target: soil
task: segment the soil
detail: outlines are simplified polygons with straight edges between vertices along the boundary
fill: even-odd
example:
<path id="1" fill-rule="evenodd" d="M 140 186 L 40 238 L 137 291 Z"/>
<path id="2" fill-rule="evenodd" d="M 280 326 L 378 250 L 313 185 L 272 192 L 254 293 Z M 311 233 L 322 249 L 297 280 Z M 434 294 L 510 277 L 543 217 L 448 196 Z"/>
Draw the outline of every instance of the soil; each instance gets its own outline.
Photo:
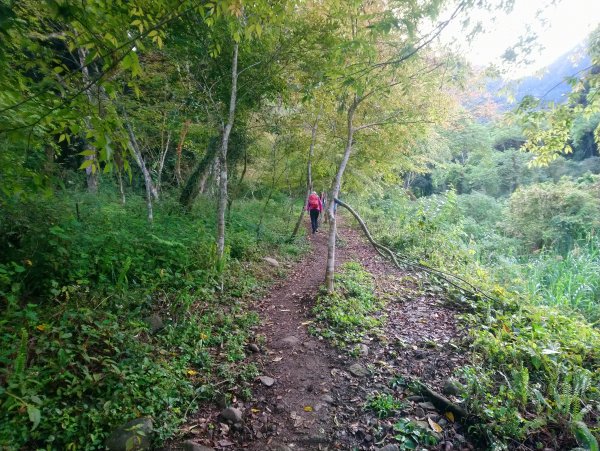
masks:
<path id="1" fill-rule="evenodd" d="M 350 227 L 350 219 L 339 218 L 338 223 L 340 241 L 337 251 L 337 266 L 346 261 L 359 261 L 374 277 L 377 295 L 387 300 L 386 310 L 380 314 L 388 317 L 383 330 L 372 334 L 363 343 L 361 356 L 355 357 L 350 350 L 333 348 L 325 339 L 309 334 L 309 327 L 314 318 L 311 311 L 323 280 L 327 251 L 327 227 L 310 236 L 311 251 L 287 273 L 255 307 L 262 320 L 258 335 L 265 338 L 253 346 L 255 352 L 248 353 L 260 370 L 261 379 L 256 380 L 253 400 L 249 402 L 236 401 L 232 406 L 243 413 L 243 422 L 234 424 L 223 419 L 219 406 L 207 407 L 198 412 L 184 429 L 187 433 L 185 439 L 219 450 L 376 450 L 388 444 L 400 444 L 407 437 L 394 431 L 394 424 L 401 419 L 409 420 L 438 438 L 436 445 L 428 445 L 427 449 L 469 450 L 474 448 L 464 437 L 463 426 L 452 415 L 438 410 L 426 399 L 419 399 L 410 381 L 416 378 L 440 393 L 455 369 L 466 362 L 461 350 L 464 334 L 457 326 L 456 311 L 446 300 L 442 291 L 430 284 L 423 274 L 398 269 L 378 255 L 357 229 Z M 388 418 L 380 418 L 364 404 L 376 394 L 390 394 L 403 404 Z M 357 377 L 349 369 L 358 363 L 367 375 Z M 453 403 L 461 401 L 448 394 Z"/>

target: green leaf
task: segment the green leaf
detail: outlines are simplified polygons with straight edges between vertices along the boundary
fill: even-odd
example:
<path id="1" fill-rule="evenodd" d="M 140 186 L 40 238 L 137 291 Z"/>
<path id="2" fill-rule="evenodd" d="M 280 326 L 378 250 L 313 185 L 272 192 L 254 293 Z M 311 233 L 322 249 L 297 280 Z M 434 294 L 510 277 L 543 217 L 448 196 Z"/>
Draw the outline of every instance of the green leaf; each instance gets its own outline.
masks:
<path id="1" fill-rule="evenodd" d="M 89 160 L 85 160 L 80 166 L 79 169 L 85 169 L 89 167 L 93 164 L 93 160 L 91 159 L 87 159 Z"/>
<path id="2" fill-rule="evenodd" d="M 37 407 L 28 404 L 27 407 L 27 412 L 30 420 L 33 424 L 32 430 L 35 430 L 38 426 L 40 422 L 41 418 L 41 411 Z"/>

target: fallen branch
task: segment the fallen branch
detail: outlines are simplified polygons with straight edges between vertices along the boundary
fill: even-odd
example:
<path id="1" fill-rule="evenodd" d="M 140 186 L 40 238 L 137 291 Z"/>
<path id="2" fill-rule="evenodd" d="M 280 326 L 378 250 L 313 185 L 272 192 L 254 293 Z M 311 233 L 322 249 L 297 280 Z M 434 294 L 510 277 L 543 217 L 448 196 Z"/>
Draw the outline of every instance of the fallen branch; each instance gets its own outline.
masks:
<path id="1" fill-rule="evenodd" d="M 467 417 L 467 412 L 461 407 L 451 401 L 447 398 L 441 394 L 431 389 L 422 383 L 419 382 L 420 389 L 422 395 L 430 399 L 436 408 L 443 412 L 451 412 L 458 418 L 463 418 Z"/>
<path id="2" fill-rule="evenodd" d="M 359 223 L 368 240 L 380 255 L 384 257 L 389 256 L 395 266 L 399 269 L 405 269 L 397 260 L 401 260 L 406 265 L 414 267 L 435 275 L 441 278 L 454 287 L 473 296 L 478 295 L 484 297 L 493 302 L 497 302 L 497 300 L 473 285 L 464 279 L 454 274 L 447 273 L 427 266 L 422 264 L 413 262 L 395 253 L 390 249 L 375 241 L 369 231 L 365 223 L 357 212 L 350 206 L 339 199 L 335 198 L 335 202 L 349 211 Z M 453 278 L 467 285 L 470 289 L 465 288 L 449 279 L 449 277 Z"/>

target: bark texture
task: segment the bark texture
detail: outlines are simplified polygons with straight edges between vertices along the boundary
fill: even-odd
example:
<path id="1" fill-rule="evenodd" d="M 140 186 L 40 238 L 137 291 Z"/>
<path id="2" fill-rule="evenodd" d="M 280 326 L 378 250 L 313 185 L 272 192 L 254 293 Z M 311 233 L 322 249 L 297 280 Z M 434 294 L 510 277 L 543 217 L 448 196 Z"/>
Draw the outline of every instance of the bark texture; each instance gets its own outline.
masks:
<path id="1" fill-rule="evenodd" d="M 217 156 L 218 142 L 218 138 L 211 138 L 205 155 L 196 167 L 186 182 L 180 196 L 180 204 L 188 211 L 189 211 L 198 195 L 202 193 L 205 184 L 211 169 Z"/>
<path id="2" fill-rule="evenodd" d="M 334 290 L 334 273 L 335 265 L 336 235 L 337 231 L 336 227 L 335 208 L 335 202 L 339 195 L 343 175 L 352 151 L 354 129 L 353 124 L 354 114 L 360 102 L 359 98 L 356 97 L 348 110 L 347 117 L 347 137 L 345 151 L 332 185 L 330 200 L 327 212 L 329 220 L 328 251 L 325 280 L 327 292 L 332 293 Z"/>
<path id="3" fill-rule="evenodd" d="M 237 97 L 237 85 L 238 43 L 234 44 L 232 63 L 232 76 L 231 92 L 228 117 L 222 132 L 222 140 L 219 155 L 219 193 L 217 221 L 217 255 L 220 260 L 224 257 L 225 240 L 226 217 L 228 180 L 227 165 L 227 156 L 229 140 L 235 117 L 235 112 Z"/>
<path id="4" fill-rule="evenodd" d="M 151 223 L 153 220 L 153 211 L 152 198 L 156 196 L 156 191 L 151 177 L 144 160 L 136 139 L 132 128 L 130 124 L 126 122 L 126 126 L 128 133 L 131 147 L 136 161 L 143 175 L 145 184 L 147 201 L 148 219 Z"/>

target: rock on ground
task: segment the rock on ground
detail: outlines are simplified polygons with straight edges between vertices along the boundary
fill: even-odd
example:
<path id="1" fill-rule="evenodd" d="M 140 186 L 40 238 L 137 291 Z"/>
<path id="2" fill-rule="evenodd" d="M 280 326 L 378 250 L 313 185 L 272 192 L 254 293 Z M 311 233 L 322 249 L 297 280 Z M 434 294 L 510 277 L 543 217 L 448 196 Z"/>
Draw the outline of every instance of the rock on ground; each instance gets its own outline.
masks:
<path id="1" fill-rule="evenodd" d="M 164 324 L 162 318 L 157 314 L 153 314 L 144 318 L 144 321 L 148 327 L 151 334 L 154 334 L 161 330 L 164 326 Z"/>
<path id="2" fill-rule="evenodd" d="M 349 372 L 356 377 L 364 377 L 368 375 L 369 374 L 369 370 L 361 364 L 356 363 L 352 365 L 348 368 Z"/>
<path id="3" fill-rule="evenodd" d="M 268 263 L 272 266 L 274 267 L 278 267 L 280 266 L 279 262 L 275 259 L 270 257 L 265 257 L 263 260 Z"/>
<path id="4" fill-rule="evenodd" d="M 275 379 L 268 376 L 260 376 L 259 379 L 262 384 L 268 387 L 270 387 L 275 383 Z"/>
<path id="5" fill-rule="evenodd" d="M 230 421 L 235 424 L 241 422 L 242 420 L 242 413 L 239 409 L 230 407 L 225 409 L 221 412 L 221 416 L 226 420 Z"/>

